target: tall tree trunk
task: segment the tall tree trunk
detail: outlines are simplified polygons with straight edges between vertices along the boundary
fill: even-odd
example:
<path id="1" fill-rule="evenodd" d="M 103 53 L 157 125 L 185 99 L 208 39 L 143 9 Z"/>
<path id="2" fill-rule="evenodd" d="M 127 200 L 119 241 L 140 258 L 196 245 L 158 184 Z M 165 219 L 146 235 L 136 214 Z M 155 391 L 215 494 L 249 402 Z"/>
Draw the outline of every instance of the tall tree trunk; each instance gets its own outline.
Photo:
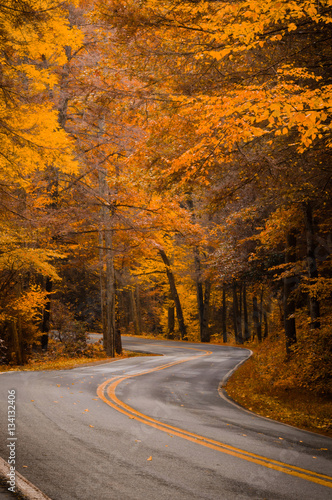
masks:
<path id="1" fill-rule="evenodd" d="M 293 345 L 297 342 L 296 333 L 296 327 L 294 313 L 295 315 L 295 302 L 292 294 L 295 288 L 296 284 L 296 277 L 291 275 L 284 278 L 284 324 L 286 340 L 286 350 L 287 354 L 290 354 L 292 345 Z M 294 263 L 296 260 L 296 253 L 295 249 L 296 245 L 296 238 L 294 232 L 287 233 L 287 246 L 285 254 L 285 263 Z"/>
<path id="2" fill-rule="evenodd" d="M 140 284 L 136 283 L 135 288 L 136 310 L 137 313 L 138 329 L 141 335 L 142 332 L 142 319 L 141 314 L 140 295 L 140 290 L 139 285 Z"/>
<path id="3" fill-rule="evenodd" d="M 99 192 L 101 200 L 101 209 L 100 207 L 101 223 L 102 228 L 101 231 L 102 237 L 100 238 L 102 242 L 103 253 L 106 262 L 105 271 L 105 292 L 105 313 L 103 335 L 104 348 L 108 356 L 114 357 L 115 353 L 116 324 L 115 319 L 115 279 L 112 242 L 112 233 L 109 209 L 107 205 L 108 199 L 108 186 L 106 180 L 106 169 L 99 169 Z"/>
<path id="4" fill-rule="evenodd" d="M 246 283 L 243 283 L 243 294 L 242 292 L 243 298 L 243 308 L 244 328 L 244 341 L 248 341 L 250 338 L 249 326 L 248 321 L 248 315 L 247 298 L 247 294 Z"/>
<path id="5" fill-rule="evenodd" d="M 110 228 L 105 228 L 104 236 L 106 256 L 106 323 L 107 327 L 106 332 L 106 351 L 108 356 L 114 357 L 115 353 L 115 340 L 116 332 L 115 309 L 115 286 L 114 265 L 113 261 L 112 238 L 112 233 Z"/>
<path id="6" fill-rule="evenodd" d="M 236 343 L 242 344 L 243 340 L 241 328 L 241 318 L 239 312 L 238 303 L 237 290 L 236 283 L 234 283 L 233 286 L 233 310 L 234 330 Z"/>
<path id="7" fill-rule="evenodd" d="M 102 331 L 104 337 L 104 332 L 106 332 L 106 289 L 105 282 L 104 263 L 105 257 L 103 229 L 101 223 L 99 230 L 99 262 L 100 284 L 100 303 L 101 321 Z M 103 340 L 105 346 L 105 337 Z"/>
<path id="8" fill-rule="evenodd" d="M 223 342 L 226 343 L 227 343 L 227 315 L 226 296 L 226 287 L 224 283 L 223 288 L 223 296 L 222 301 L 223 299 L 222 314 L 222 324 Z"/>
<path id="9" fill-rule="evenodd" d="M 198 250 L 195 246 L 194 251 L 195 274 L 196 284 L 197 300 L 199 320 L 200 332 L 200 338 L 202 335 L 202 322 L 204 311 L 203 284 L 201 278 L 201 272 L 200 261 L 198 251 Z"/>
<path id="10" fill-rule="evenodd" d="M 317 280 L 318 276 L 317 262 L 315 256 L 314 233 L 314 229 L 312 207 L 310 202 L 307 202 L 304 207 L 305 211 L 306 227 L 307 258 L 308 272 L 309 278 L 311 281 Z M 311 321 L 311 328 L 316 329 L 320 328 L 320 306 L 319 302 L 317 298 L 309 294 L 309 306 Z"/>
<path id="11" fill-rule="evenodd" d="M 179 327 L 180 335 L 182 340 L 188 340 L 187 334 L 186 327 L 184 320 L 182 308 L 176 286 L 174 277 L 169 260 L 164 250 L 158 248 L 158 251 L 165 265 L 167 277 L 169 282 L 171 295 L 175 305 L 177 316 Z"/>
<path id="12" fill-rule="evenodd" d="M 236 344 L 238 341 L 238 326 L 237 317 L 238 313 L 237 302 L 237 297 L 235 284 L 233 284 L 233 321 L 235 338 Z"/>
<path id="13" fill-rule="evenodd" d="M 134 288 L 130 288 L 130 301 L 131 313 L 134 327 L 134 331 L 135 335 L 140 335 L 140 328 L 138 315 L 137 308 L 135 293 L 135 289 Z"/>
<path id="14" fill-rule="evenodd" d="M 253 332 L 254 330 L 253 338 L 256 334 L 259 342 L 263 341 L 262 340 L 262 335 L 260 317 L 257 298 L 256 296 L 253 296 Z"/>
<path id="15" fill-rule="evenodd" d="M 115 300 L 114 309 L 115 326 L 114 331 L 114 350 L 117 354 L 121 354 L 122 352 L 122 344 L 121 335 L 120 320 L 119 297 L 120 293 L 117 285 L 117 281 L 115 275 L 114 265 L 113 264 L 114 280 L 114 302 Z"/>
<path id="16" fill-rule="evenodd" d="M 46 277 L 46 282 L 45 289 L 47 293 L 47 302 L 43 312 L 42 327 L 41 346 L 43 351 L 47 351 L 48 347 L 48 344 L 50 325 L 51 294 L 53 286 L 52 281 L 50 277 Z M 59 193 L 59 170 L 56 166 L 49 167 L 48 191 L 51 195 L 52 202 L 49 205 L 49 207 L 55 210 L 58 208 L 59 200 L 58 201 Z"/>
<path id="17" fill-rule="evenodd" d="M 268 322 L 267 313 L 265 309 L 264 311 L 263 317 L 264 321 L 264 330 L 263 337 L 264 339 L 268 337 Z"/>
<path id="18" fill-rule="evenodd" d="M 264 304 L 264 286 L 262 286 L 261 291 L 260 299 L 259 310 L 259 320 L 261 325 L 263 324 L 263 320 Z"/>
<path id="19" fill-rule="evenodd" d="M 196 279 L 197 300 L 199 320 L 200 336 L 200 342 L 210 342 L 209 318 L 210 308 L 210 302 L 211 284 L 209 280 L 206 280 L 204 284 L 202 279 L 201 260 L 198 247 L 194 247 L 194 259 Z M 193 222 L 196 219 L 194 211 L 194 204 L 192 199 L 190 195 L 187 201 L 189 209 L 191 210 L 192 214 Z"/>
<path id="20" fill-rule="evenodd" d="M 203 313 L 201 321 L 201 342 L 210 342 L 209 318 L 210 306 L 211 284 L 209 280 L 205 280 L 205 284 L 203 302 Z"/>
<path id="21" fill-rule="evenodd" d="M 173 305 L 169 305 L 168 308 L 168 322 L 167 337 L 168 339 L 172 339 L 174 338 L 175 318 L 175 313 L 174 302 Z"/>
<path id="22" fill-rule="evenodd" d="M 196 280 L 197 300 L 199 320 L 200 334 L 200 342 L 210 342 L 210 335 L 208 323 L 209 323 L 210 298 L 211 284 L 207 279 L 203 285 L 201 267 L 201 262 L 199 254 L 198 248 L 194 247 L 194 257 Z"/>

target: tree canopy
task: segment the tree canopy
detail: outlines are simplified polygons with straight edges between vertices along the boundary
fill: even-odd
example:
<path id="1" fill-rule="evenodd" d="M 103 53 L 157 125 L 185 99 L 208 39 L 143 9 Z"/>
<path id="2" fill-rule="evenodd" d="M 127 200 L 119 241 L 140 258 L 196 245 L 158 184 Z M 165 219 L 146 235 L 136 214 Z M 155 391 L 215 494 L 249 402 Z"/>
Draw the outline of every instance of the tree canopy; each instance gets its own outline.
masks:
<path id="1" fill-rule="evenodd" d="M 99 0 L 92 2 L 10 1 L 0 7 L 1 24 L 0 41 L 1 72 L 0 125 L 3 146 L 0 157 L 1 247 L 0 266 L 2 294 L 0 325 L 4 359 L 22 361 L 39 335 L 49 333 L 62 306 L 87 328 L 103 331 L 105 348 L 112 355 L 121 349 L 120 332 L 151 333 L 202 341 L 221 339 L 242 343 L 284 331 L 287 357 L 292 356 L 304 335 L 310 334 L 318 350 L 330 343 L 325 330 L 331 316 L 331 172 L 332 0 L 203 1 Z"/>

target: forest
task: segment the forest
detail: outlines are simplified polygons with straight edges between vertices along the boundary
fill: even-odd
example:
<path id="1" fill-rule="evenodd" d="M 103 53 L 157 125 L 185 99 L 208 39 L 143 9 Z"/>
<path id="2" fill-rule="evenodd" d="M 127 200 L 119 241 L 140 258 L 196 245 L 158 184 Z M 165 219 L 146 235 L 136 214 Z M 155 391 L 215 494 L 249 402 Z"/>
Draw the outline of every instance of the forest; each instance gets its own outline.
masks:
<path id="1" fill-rule="evenodd" d="M 0 157 L 0 365 L 26 365 L 36 352 L 47 352 L 56 337 L 70 355 L 89 354 L 85 341 L 85 332 L 102 332 L 107 356 L 121 353 L 121 334 L 152 335 L 172 339 L 240 345 L 270 345 L 265 350 L 273 383 L 276 377 L 271 352 L 293 368 L 277 381 L 326 394 L 331 392 L 332 250 L 332 162 L 332 0 L 180 0 L 76 0 L 60 3 L 54 0 L 4 0 L 0 7 L 0 127 L 2 142 Z"/>

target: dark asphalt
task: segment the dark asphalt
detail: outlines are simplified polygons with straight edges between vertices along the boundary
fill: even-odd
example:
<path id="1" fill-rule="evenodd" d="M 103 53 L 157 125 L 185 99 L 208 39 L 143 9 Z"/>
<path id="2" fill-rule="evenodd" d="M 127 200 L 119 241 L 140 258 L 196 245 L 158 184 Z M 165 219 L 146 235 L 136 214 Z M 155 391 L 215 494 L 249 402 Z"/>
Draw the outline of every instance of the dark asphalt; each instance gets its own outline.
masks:
<path id="1" fill-rule="evenodd" d="M 116 391 L 117 397 L 136 410 L 159 421 L 261 456 L 329 476 L 332 469 L 331 439 L 303 431 L 250 414 L 221 397 L 218 392 L 219 383 L 233 367 L 248 356 L 248 351 L 236 348 L 123 337 L 124 348 L 156 352 L 165 356 L 145 356 L 70 370 L 47 372 L 14 372 L 0 375 L 0 428 L 6 430 L 7 412 L 6 401 L 8 390 L 16 389 L 17 403 L 17 469 L 53 500 L 132 500 L 265 499 L 296 500 L 331 499 L 331 488 L 204 446 L 152 427 L 119 412 L 97 397 L 96 392 L 99 385 L 114 377 L 133 375 L 159 366 L 197 356 L 196 358 L 161 370 L 127 379 L 120 383 Z M 6 431 L 0 439 L 0 456 L 7 459 Z M 203 352 L 187 348 L 212 350 L 210 356 L 198 357 Z"/>

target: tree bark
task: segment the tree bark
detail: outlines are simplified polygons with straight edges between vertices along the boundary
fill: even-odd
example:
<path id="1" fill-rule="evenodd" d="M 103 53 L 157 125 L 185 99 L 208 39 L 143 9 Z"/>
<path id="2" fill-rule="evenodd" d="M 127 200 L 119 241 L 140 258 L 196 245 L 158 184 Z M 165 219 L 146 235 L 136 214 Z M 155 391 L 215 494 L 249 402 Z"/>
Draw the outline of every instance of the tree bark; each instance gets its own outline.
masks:
<path id="1" fill-rule="evenodd" d="M 103 335 L 106 330 L 106 297 L 105 284 L 104 261 L 104 239 L 103 234 L 102 223 L 99 232 L 99 262 L 100 284 L 100 303 L 101 323 Z M 105 346 L 105 337 L 103 340 Z"/>
<path id="2" fill-rule="evenodd" d="M 121 354 L 122 352 L 122 344 L 121 335 L 120 320 L 119 297 L 119 292 L 115 275 L 115 270 L 113 264 L 114 282 L 113 280 L 114 286 L 114 320 L 115 324 L 114 329 L 114 350 L 117 354 Z M 113 251 L 112 254 L 113 256 Z"/>
<path id="3" fill-rule="evenodd" d="M 236 283 L 234 283 L 233 286 L 233 313 L 234 327 L 235 339 L 236 343 L 242 344 L 243 340 L 241 328 L 241 318 L 239 314 L 238 302 L 237 291 Z"/>
<path id="4" fill-rule="evenodd" d="M 262 286 L 261 291 L 260 299 L 259 312 L 259 321 L 261 325 L 263 324 L 263 320 L 264 302 L 263 300 L 264 296 L 264 286 Z"/>
<path id="5" fill-rule="evenodd" d="M 205 284 L 203 302 L 203 314 L 201 320 L 201 333 L 200 338 L 201 336 L 201 342 L 210 342 L 209 318 L 210 306 L 211 284 L 209 280 L 205 280 Z"/>
<path id="6" fill-rule="evenodd" d="M 168 322 L 167 337 L 168 339 L 172 339 L 174 338 L 175 320 L 175 314 L 174 305 L 170 305 L 169 307 L 168 305 Z"/>
<path id="7" fill-rule="evenodd" d="M 262 335 L 260 317 L 257 298 L 256 296 L 253 296 L 253 326 L 254 334 L 253 336 L 257 335 L 257 338 L 260 343 L 262 340 Z"/>
<path id="8" fill-rule="evenodd" d="M 137 313 L 138 327 L 140 334 L 142 333 L 142 319 L 141 314 L 140 295 L 140 289 L 138 284 L 136 282 L 135 289 L 136 308 Z"/>
<path id="9" fill-rule="evenodd" d="M 268 337 L 268 320 L 267 313 L 264 309 L 263 320 L 264 318 L 264 330 L 263 337 L 264 339 Z"/>
<path id="10" fill-rule="evenodd" d="M 222 301 L 223 299 L 222 314 L 222 324 L 223 342 L 226 343 L 227 343 L 227 315 L 226 296 L 226 287 L 227 286 L 223 285 L 223 296 Z"/>
<path id="11" fill-rule="evenodd" d="M 115 332 L 116 328 L 115 315 L 115 282 L 114 269 L 112 245 L 112 237 L 111 228 L 105 229 L 104 237 L 106 252 L 106 324 L 106 351 L 109 356 L 114 357 L 115 353 Z"/>
<path id="12" fill-rule="evenodd" d="M 306 228 L 307 259 L 308 270 L 308 274 L 310 281 L 317 280 L 318 276 L 317 262 L 315 255 L 314 232 L 313 216 L 311 202 L 307 202 L 304 208 L 305 212 Z M 311 328 L 316 329 L 320 328 L 320 304 L 317 298 L 312 296 L 309 293 L 309 308 L 311 320 Z"/>
<path id="13" fill-rule="evenodd" d="M 194 247 L 194 259 L 196 276 L 196 280 L 197 300 L 199 321 L 200 331 L 200 342 L 210 342 L 209 321 L 210 300 L 211 284 L 209 280 L 207 280 L 203 283 L 202 279 L 201 268 L 201 263 L 198 249 Z"/>
<path id="14" fill-rule="evenodd" d="M 134 331 L 135 335 L 139 335 L 141 334 L 139 322 L 137 307 L 135 294 L 135 290 L 134 288 L 130 288 L 130 303 L 133 323 L 134 327 Z"/>
<path id="15" fill-rule="evenodd" d="M 182 340 L 188 340 L 186 326 L 184 320 L 182 308 L 177 290 L 173 273 L 171 269 L 170 263 L 168 258 L 164 250 L 160 249 L 158 251 L 165 265 L 167 277 L 169 282 L 171 295 L 175 305 L 177 316 L 179 327 L 180 335 Z"/>
<path id="16" fill-rule="evenodd" d="M 103 256 L 105 259 L 105 275 L 104 279 L 105 287 L 104 291 L 105 301 L 103 332 L 103 336 L 104 348 L 108 356 L 114 357 L 115 353 L 116 333 L 115 310 L 115 279 L 112 244 L 112 233 L 109 209 L 106 205 L 108 201 L 108 186 L 106 180 L 106 169 L 99 169 L 99 192 L 102 204 L 100 209 L 101 221 L 101 233 L 100 240 L 102 244 Z M 103 295 L 102 290 L 100 295 Z"/>
<path id="17" fill-rule="evenodd" d="M 247 298 L 247 294 L 246 283 L 243 283 L 243 308 L 244 328 L 244 341 L 248 341 L 250 338 L 249 326 L 248 321 L 248 317 Z"/>
<path id="18" fill-rule="evenodd" d="M 202 330 L 202 320 L 204 312 L 204 303 L 203 290 L 203 286 L 201 278 L 201 274 L 200 261 L 197 248 L 194 248 L 194 253 L 195 273 L 197 298 L 198 312 L 199 318 L 200 332 L 200 336 L 201 338 Z"/>

